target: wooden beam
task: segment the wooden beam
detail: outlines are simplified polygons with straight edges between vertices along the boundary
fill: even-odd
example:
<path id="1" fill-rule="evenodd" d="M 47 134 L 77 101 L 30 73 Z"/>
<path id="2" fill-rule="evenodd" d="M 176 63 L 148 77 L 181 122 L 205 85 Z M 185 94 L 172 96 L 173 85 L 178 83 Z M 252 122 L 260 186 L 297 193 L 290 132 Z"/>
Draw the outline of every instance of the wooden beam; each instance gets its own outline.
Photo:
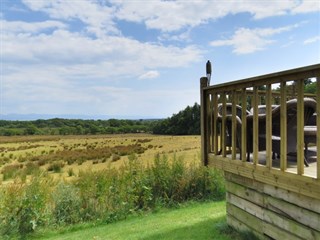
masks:
<path id="1" fill-rule="evenodd" d="M 250 87 L 256 85 L 256 84 L 261 85 L 271 84 L 280 82 L 279 79 L 281 79 L 281 81 L 290 81 L 294 79 L 303 79 L 315 77 L 315 76 L 317 72 L 320 68 L 320 64 L 314 64 L 316 65 L 312 65 L 304 67 L 273 73 L 244 79 L 225 83 L 212 86 L 208 87 L 208 90 L 213 89 L 215 89 L 221 92 L 222 91 L 229 91 L 234 89 L 234 86 L 237 86 L 238 90 L 246 87 Z"/>

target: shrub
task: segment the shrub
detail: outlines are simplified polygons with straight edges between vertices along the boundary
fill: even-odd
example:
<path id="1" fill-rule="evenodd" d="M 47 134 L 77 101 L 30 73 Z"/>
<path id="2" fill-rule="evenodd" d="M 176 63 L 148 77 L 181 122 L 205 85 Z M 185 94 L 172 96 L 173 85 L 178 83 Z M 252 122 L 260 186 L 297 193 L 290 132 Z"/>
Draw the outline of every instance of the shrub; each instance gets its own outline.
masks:
<path id="1" fill-rule="evenodd" d="M 0 213 L 1 223 L 0 227 L 2 235 L 10 238 L 15 235 L 20 235 L 20 237 L 25 238 L 30 233 L 36 230 L 37 227 L 48 223 L 48 209 L 47 207 L 50 185 L 47 179 L 43 179 L 40 175 L 32 178 L 29 184 L 17 183 L 9 184 L 6 186 L 1 188 L 1 204 Z"/>
<path id="2" fill-rule="evenodd" d="M 182 158 L 175 158 L 169 161 L 167 156 L 156 155 L 153 164 L 147 166 L 133 153 L 128 156 L 129 161 L 117 170 L 110 167 L 100 171 L 80 171 L 78 177 L 67 183 L 61 182 L 57 184 L 40 175 L 31 179 L 30 183 L 10 183 L 0 188 L 0 231 L 5 236 L 11 236 L 17 234 L 24 236 L 36 230 L 38 226 L 47 225 L 52 222 L 58 225 L 68 225 L 83 221 L 97 221 L 112 222 L 125 218 L 132 213 L 154 209 L 160 206 L 173 206 L 188 200 L 214 200 L 224 198 L 225 192 L 222 172 L 194 163 L 186 166 Z M 71 167 L 68 172 L 69 176 L 74 175 Z M 30 164 L 29 168 L 33 170 L 34 166 Z M 60 168 L 62 163 L 56 162 Z"/>
<path id="3" fill-rule="evenodd" d="M 56 173 L 60 173 L 63 167 L 64 167 L 64 163 L 60 162 L 55 162 L 51 164 L 50 164 L 47 169 L 48 171 L 52 171 Z"/>
<path id="4" fill-rule="evenodd" d="M 26 162 L 25 168 L 24 170 L 26 175 L 28 175 L 37 174 L 40 170 L 39 165 L 36 164 L 32 162 L 28 162 L 27 164 Z"/>
<path id="5" fill-rule="evenodd" d="M 78 190 L 75 186 L 69 184 L 63 183 L 59 183 L 55 189 L 52 195 L 53 197 L 54 206 L 53 211 L 53 216 L 55 223 L 59 225 L 70 224 L 76 223 L 80 221 L 81 203 L 81 201 Z"/>
<path id="6" fill-rule="evenodd" d="M 21 164 L 12 164 L 10 165 L 6 165 L 8 166 L 3 167 L 2 171 L 1 171 L 3 175 L 3 180 L 7 180 L 13 178 L 17 176 L 19 172 L 23 167 L 23 165 Z"/>

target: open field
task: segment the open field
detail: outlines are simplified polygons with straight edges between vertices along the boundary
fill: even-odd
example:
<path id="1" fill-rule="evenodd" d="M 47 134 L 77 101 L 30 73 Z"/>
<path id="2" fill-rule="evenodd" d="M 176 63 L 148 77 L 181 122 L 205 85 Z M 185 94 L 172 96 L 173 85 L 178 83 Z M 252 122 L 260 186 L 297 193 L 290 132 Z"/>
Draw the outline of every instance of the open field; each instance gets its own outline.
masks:
<path id="1" fill-rule="evenodd" d="M 78 175 L 79 171 L 88 170 L 100 170 L 110 166 L 117 168 L 123 165 L 133 153 L 140 160 L 147 164 L 153 161 L 155 154 L 166 155 L 171 159 L 180 157 L 187 162 L 196 162 L 200 161 L 200 136 L 165 136 L 146 134 L 120 134 L 118 135 L 53 136 L 30 136 L 0 137 L 0 178 L 4 184 L 16 177 L 20 177 L 24 180 L 35 171 L 43 170 L 56 178 L 71 178 Z"/>

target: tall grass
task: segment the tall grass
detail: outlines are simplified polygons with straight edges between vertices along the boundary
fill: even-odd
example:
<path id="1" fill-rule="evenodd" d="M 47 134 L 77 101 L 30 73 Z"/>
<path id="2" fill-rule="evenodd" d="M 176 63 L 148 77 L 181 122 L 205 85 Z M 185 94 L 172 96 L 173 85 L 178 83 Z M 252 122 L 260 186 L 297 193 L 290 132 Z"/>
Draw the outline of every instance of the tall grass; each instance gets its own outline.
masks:
<path id="1" fill-rule="evenodd" d="M 225 192 L 222 174 L 215 170 L 204 167 L 199 163 L 194 163 L 187 166 L 182 159 L 174 159 L 169 161 L 167 156 L 156 155 L 153 163 L 146 167 L 133 153 L 126 164 L 119 169 L 108 168 L 100 171 L 86 171 L 80 172 L 78 177 L 71 181 L 54 182 L 46 176 L 39 174 L 33 176 L 30 182 L 25 183 L 17 181 L 1 187 L 0 192 L 0 234 L 7 237 L 18 236 L 24 237 L 35 231 L 40 227 L 69 225 L 81 222 L 93 221 L 100 222 L 113 222 L 125 218 L 130 215 L 156 209 L 165 206 L 173 206 L 189 200 L 219 200 L 224 198 Z"/>

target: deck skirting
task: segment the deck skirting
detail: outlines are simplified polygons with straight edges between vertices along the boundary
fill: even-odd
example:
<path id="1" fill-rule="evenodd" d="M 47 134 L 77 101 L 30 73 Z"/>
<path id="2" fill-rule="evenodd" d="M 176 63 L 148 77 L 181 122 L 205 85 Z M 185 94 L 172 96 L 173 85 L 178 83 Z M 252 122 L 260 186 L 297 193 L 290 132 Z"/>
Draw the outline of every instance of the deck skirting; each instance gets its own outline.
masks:
<path id="1" fill-rule="evenodd" d="M 320 200 L 294 192 L 246 177 L 225 171 L 226 185 L 227 194 L 226 198 L 227 204 L 227 223 L 239 230 L 245 230 L 250 231 L 262 239 L 320 239 Z"/>

